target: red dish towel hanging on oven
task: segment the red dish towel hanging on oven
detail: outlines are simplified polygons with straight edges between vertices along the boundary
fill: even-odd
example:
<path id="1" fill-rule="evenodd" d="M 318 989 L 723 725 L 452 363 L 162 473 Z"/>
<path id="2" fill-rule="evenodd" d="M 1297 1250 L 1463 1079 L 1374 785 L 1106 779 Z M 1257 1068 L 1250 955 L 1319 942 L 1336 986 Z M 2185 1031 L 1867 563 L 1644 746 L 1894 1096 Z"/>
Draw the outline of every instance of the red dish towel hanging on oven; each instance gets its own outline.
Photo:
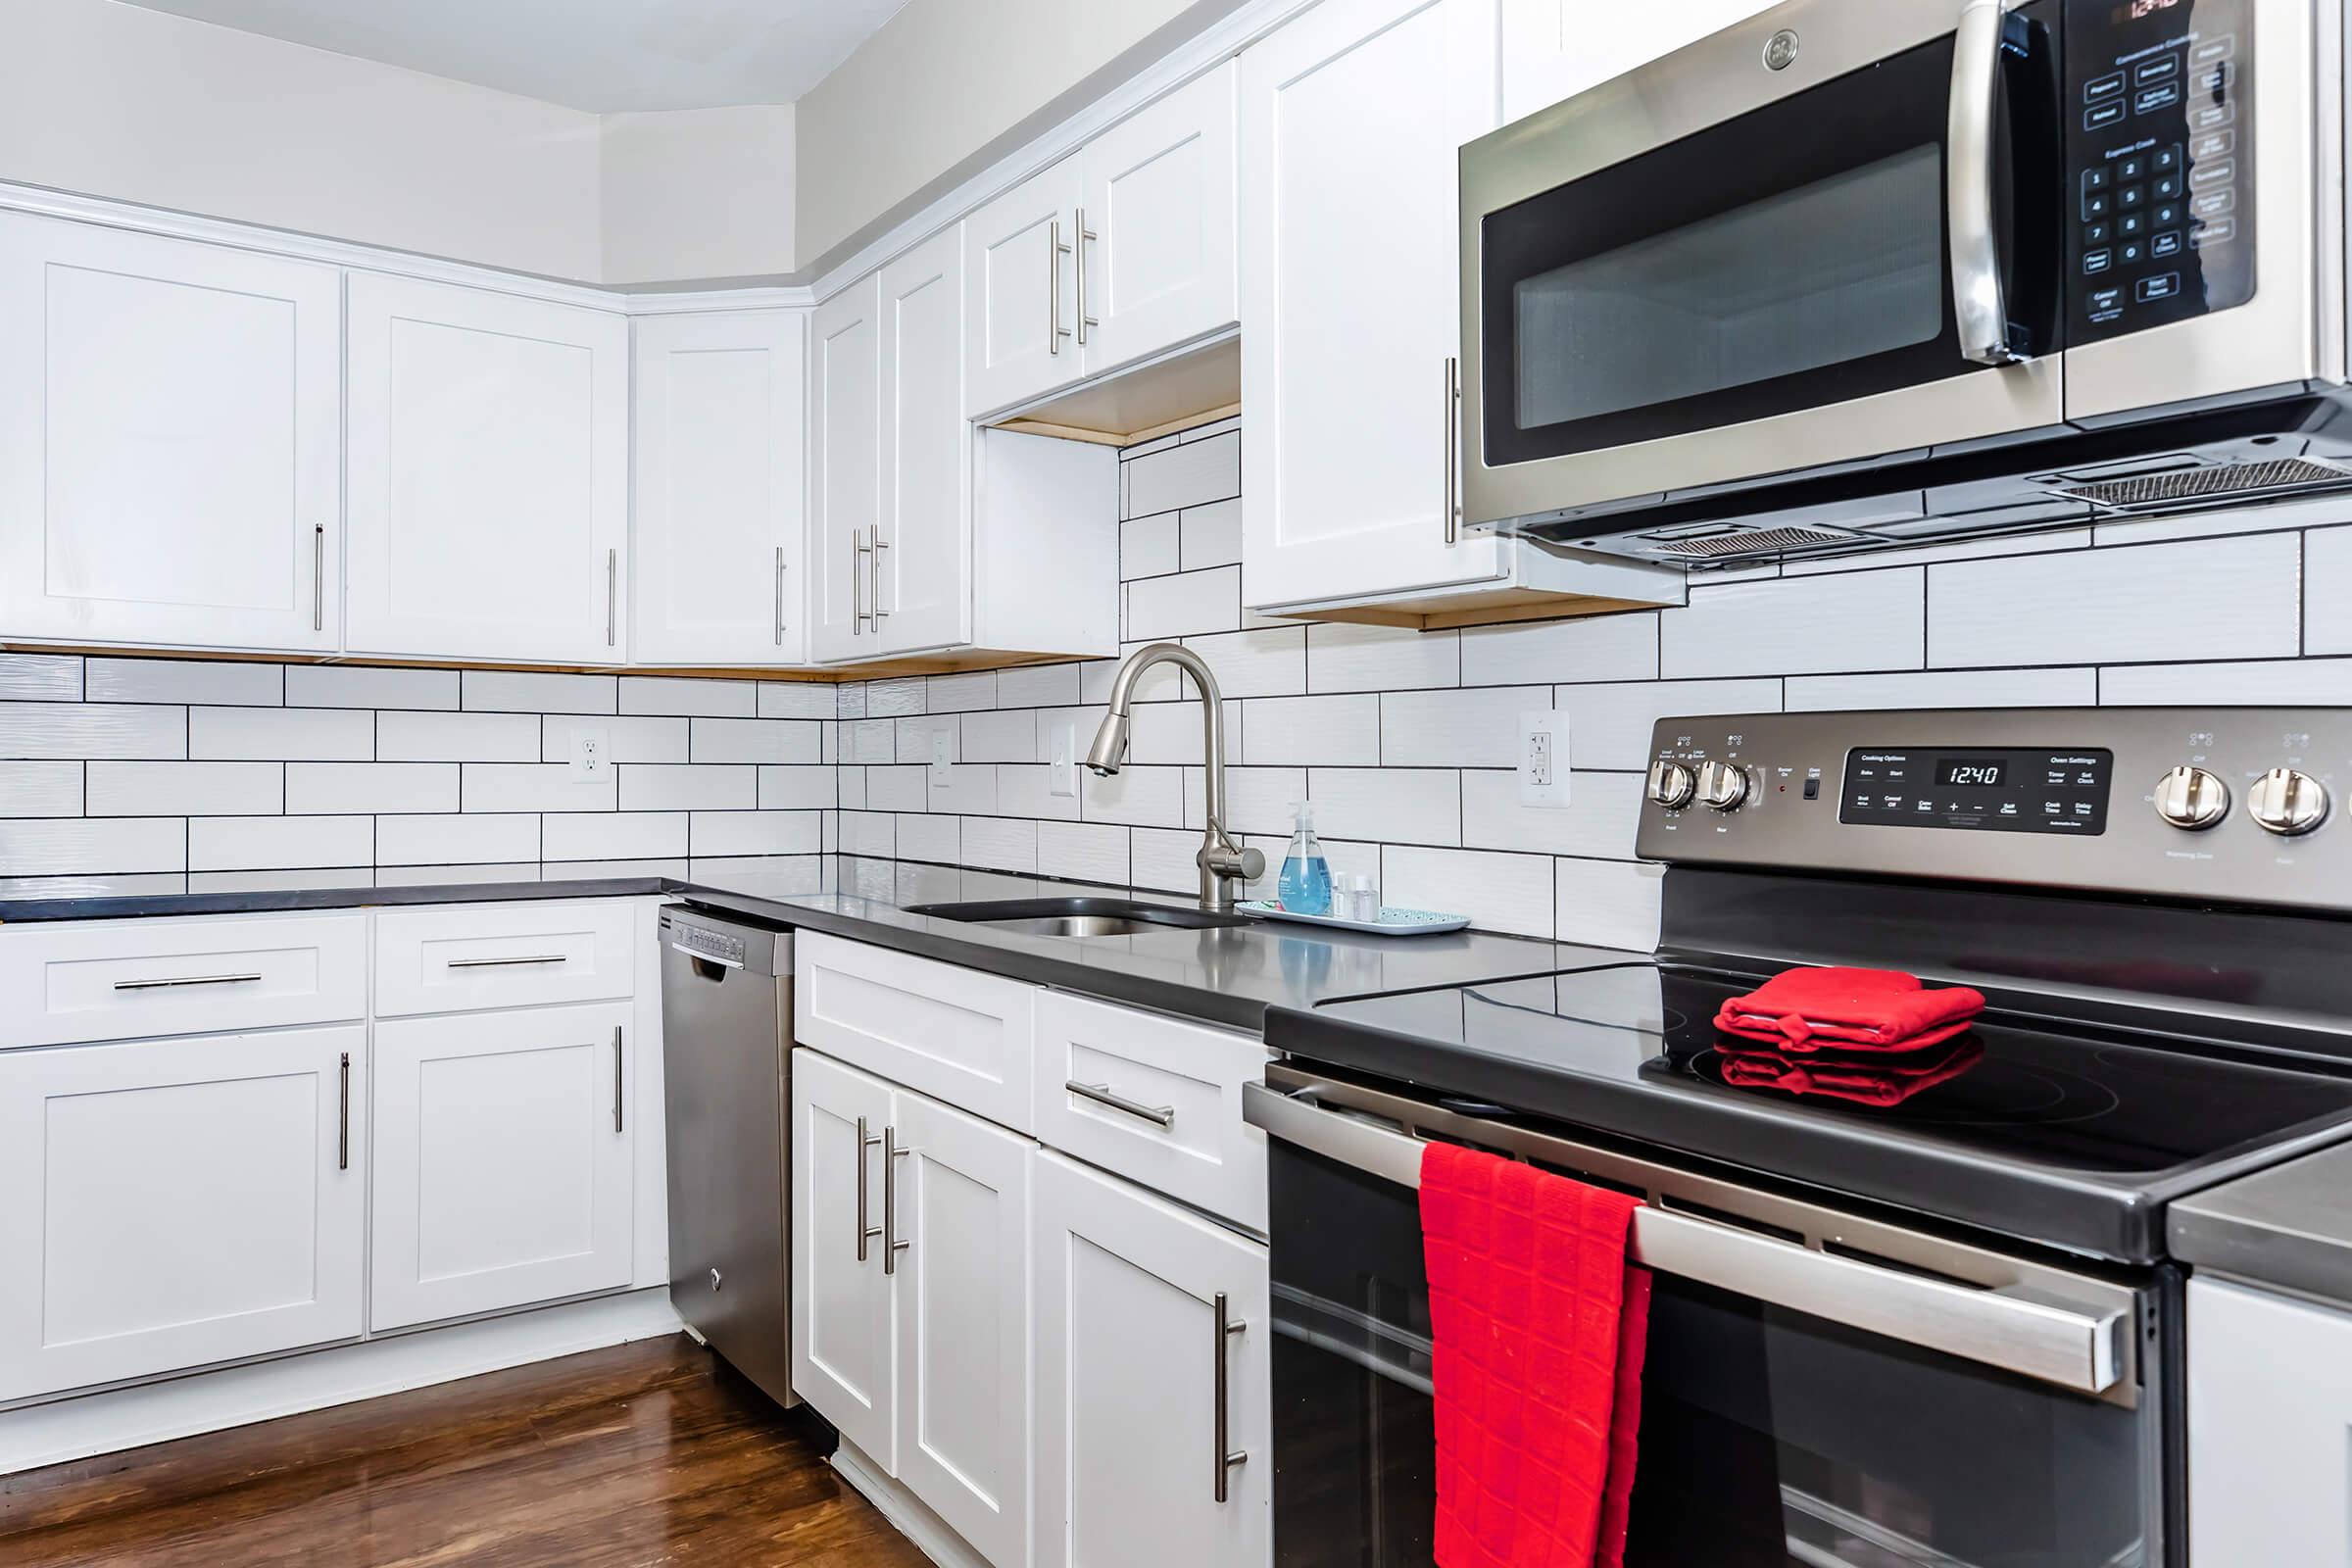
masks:
<path id="1" fill-rule="evenodd" d="M 1963 987 L 1928 989 L 1910 973 L 1866 968 L 1823 967 L 1785 970 L 1752 992 L 1724 1001 L 1714 1021 L 1720 1030 L 1796 1053 L 1820 1049 L 1916 1051 L 1961 1033 L 1986 1004 L 1982 993 Z"/>
<path id="2" fill-rule="evenodd" d="M 1424 1152 L 1420 1203 L 1433 1330 L 1437 1473 L 1435 1559 L 1440 1568 L 1618 1568 L 1622 1564 L 1635 1466 L 1650 1276 L 1626 1258 L 1632 1216 L 1640 1200 L 1472 1150 L 1432 1143 Z"/>

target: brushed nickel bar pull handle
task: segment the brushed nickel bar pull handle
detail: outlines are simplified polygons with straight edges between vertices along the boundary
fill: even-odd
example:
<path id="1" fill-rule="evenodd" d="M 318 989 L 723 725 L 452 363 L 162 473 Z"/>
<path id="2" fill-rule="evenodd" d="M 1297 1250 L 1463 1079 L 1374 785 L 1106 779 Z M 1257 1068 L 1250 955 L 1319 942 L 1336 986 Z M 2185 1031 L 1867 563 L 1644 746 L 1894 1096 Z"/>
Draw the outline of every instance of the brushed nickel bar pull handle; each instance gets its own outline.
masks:
<path id="1" fill-rule="evenodd" d="M 883 1234 L 882 1227 L 869 1227 L 866 1223 L 869 1179 L 867 1171 L 866 1151 L 883 1141 L 867 1133 L 868 1121 L 860 1115 L 856 1121 L 858 1143 L 856 1184 L 857 1259 L 861 1265 L 868 1260 L 868 1242 Z"/>
<path id="2" fill-rule="evenodd" d="M 608 646 L 616 646 L 617 565 L 617 549 L 608 549 Z"/>
<path id="3" fill-rule="evenodd" d="M 895 1145 L 895 1127 L 886 1126 L 883 1137 L 885 1156 L 884 1175 L 884 1270 L 886 1275 L 895 1274 L 896 1254 L 910 1248 L 911 1242 L 898 1239 L 896 1232 L 896 1159 L 911 1153 L 912 1150 Z"/>
<path id="4" fill-rule="evenodd" d="M 879 525 L 875 524 L 873 529 L 874 541 L 872 546 L 873 607 L 870 617 L 876 622 L 877 633 L 879 620 L 886 617 L 891 612 L 884 610 L 879 603 L 881 598 L 883 554 L 891 548 L 889 542 L 880 536 Z"/>
<path id="5" fill-rule="evenodd" d="M 1457 428 L 1459 402 L 1459 361 L 1455 356 L 1445 359 L 1444 383 L 1444 417 L 1442 425 L 1444 460 L 1443 533 L 1446 544 L 1451 546 L 1457 542 L 1459 514 L 1457 499 L 1458 481 Z"/>
<path id="6" fill-rule="evenodd" d="M 1220 1292 L 1214 1296 L 1213 1306 L 1215 1332 L 1213 1373 L 1213 1500 L 1221 1504 L 1229 1500 L 1229 1470 L 1247 1461 L 1248 1451 L 1229 1449 L 1229 1404 L 1228 1347 L 1231 1337 L 1246 1331 L 1246 1321 L 1230 1318 L 1228 1294 Z"/>
<path id="7" fill-rule="evenodd" d="M 115 982 L 113 989 L 120 992 L 132 992 L 160 989 L 260 982 L 265 977 L 260 973 L 245 973 L 168 978 Z"/>
<path id="8" fill-rule="evenodd" d="M 1171 1126 L 1175 1116 L 1175 1108 L 1171 1106 L 1150 1106 L 1111 1092 L 1107 1084 L 1085 1084 L 1073 1079 L 1065 1082 L 1065 1088 L 1068 1092 L 1108 1107 L 1152 1123 L 1163 1128 Z"/>
<path id="9" fill-rule="evenodd" d="M 774 644 L 780 648 L 783 644 L 786 627 L 784 617 L 784 582 L 787 566 L 784 547 L 778 544 L 774 553 L 774 579 L 773 588 L 774 610 Z"/>
<path id="10" fill-rule="evenodd" d="M 340 1054 L 339 1073 L 338 1170 L 349 1169 L 350 1095 L 350 1054 L 344 1053 Z"/>
<path id="11" fill-rule="evenodd" d="M 1061 257 L 1070 253 L 1070 247 L 1062 242 L 1060 221 L 1057 215 L 1050 222 L 1049 276 L 1049 353 L 1058 357 L 1060 340 L 1071 333 L 1060 325 L 1059 287 Z"/>
<path id="12" fill-rule="evenodd" d="M 495 957 L 449 959 L 444 966 L 451 969 L 485 968 L 566 962 L 566 955 L 557 954 Z"/>
<path id="13" fill-rule="evenodd" d="M 314 524 L 314 631 L 323 630 L 323 524 Z"/>
<path id="14" fill-rule="evenodd" d="M 1076 268 L 1076 291 L 1077 342 L 1083 346 L 1089 342 L 1088 328 L 1101 325 L 1099 318 L 1089 315 L 1087 309 L 1087 244 L 1100 238 L 1099 234 L 1087 227 L 1083 206 L 1076 209 L 1077 251 L 1074 260 Z"/>
<path id="15" fill-rule="evenodd" d="M 616 1025 L 613 1030 L 614 1067 L 613 1129 L 616 1134 L 624 1132 L 624 1071 L 625 1052 L 623 1027 Z"/>
<path id="16" fill-rule="evenodd" d="M 873 549 L 866 537 L 867 529 L 853 528 L 853 635 L 862 634 L 865 623 L 872 619 L 872 612 L 865 608 L 864 577 Z M 878 524 L 874 531 L 878 540 Z M 878 578 L 875 589 L 878 596 Z"/>

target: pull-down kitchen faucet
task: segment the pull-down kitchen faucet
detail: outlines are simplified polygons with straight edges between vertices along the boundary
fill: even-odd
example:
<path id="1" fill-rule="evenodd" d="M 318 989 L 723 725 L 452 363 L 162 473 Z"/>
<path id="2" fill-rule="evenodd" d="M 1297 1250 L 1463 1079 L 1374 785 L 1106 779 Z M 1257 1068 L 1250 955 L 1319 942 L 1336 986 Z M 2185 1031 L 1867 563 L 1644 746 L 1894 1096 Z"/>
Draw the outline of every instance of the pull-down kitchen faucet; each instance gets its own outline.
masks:
<path id="1" fill-rule="evenodd" d="M 1233 883 L 1252 881 L 1263 873 L 1265 861 L 1262 852 L 1238 846 L 1225 828 L 1224 751 L 1221 693 L 1211 670 L 1198 655 L 1177 643 L 1158 642 L 1137 650 L 1118 670 L 1108 701 L 1108 709 L 1086 760 L 1095 773 L 1107 777 L 1119 772 L 1129 746 L 1131 727 L 1129 710 L 1134 689 L 1143 673 L 1157 662 L 1173 662 L 1190 674 L 1200 689 L 1204 713 L 1205 837 L 1196 858 L 1200 879 L 1200 903 L 1207 910 L 1230 910 L 1235 903 Z"/>

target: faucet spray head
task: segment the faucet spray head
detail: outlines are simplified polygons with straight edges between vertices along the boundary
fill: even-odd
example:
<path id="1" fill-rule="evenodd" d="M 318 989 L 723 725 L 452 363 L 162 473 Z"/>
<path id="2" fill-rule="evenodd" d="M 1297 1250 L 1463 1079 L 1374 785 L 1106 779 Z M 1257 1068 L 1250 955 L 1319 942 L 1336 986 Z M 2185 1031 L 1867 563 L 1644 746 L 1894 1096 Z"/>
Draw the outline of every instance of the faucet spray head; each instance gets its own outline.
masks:
<path id="1" fill-rule="evenodd" d="M 1098 775 L 1108 777 L 1119 773 L 1128 750 L 1131 736 L 1131 721 L 1126 713 L 1115 709 L 1105 714 L 1087 757 L 1087 765 Z"/>

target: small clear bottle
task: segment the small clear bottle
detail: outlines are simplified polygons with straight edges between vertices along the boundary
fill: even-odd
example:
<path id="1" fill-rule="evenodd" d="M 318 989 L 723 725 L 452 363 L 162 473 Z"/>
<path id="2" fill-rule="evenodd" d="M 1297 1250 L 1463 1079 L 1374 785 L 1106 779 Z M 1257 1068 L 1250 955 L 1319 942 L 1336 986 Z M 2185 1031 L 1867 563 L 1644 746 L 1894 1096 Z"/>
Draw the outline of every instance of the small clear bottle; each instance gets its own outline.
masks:
<path id="1" fill-rule="evenodd" d="M 1295 802 L 1296 827 L 1280 875 L 1279 892 L 1282 908 L 1290 912 L 1313 915 L 1329 915 L 1332 911 L 1332 883 L 1329 865 L 1313 830 L 1311 802 Z"/>

